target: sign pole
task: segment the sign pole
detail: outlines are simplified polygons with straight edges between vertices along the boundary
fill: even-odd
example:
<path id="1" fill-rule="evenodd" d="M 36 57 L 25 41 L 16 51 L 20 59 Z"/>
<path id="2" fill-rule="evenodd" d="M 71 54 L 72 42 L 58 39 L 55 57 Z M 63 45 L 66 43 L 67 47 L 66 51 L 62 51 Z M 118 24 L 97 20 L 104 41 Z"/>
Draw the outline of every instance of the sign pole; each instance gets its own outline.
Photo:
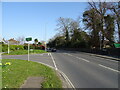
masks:
<path id="1" fill-rule="evenodd" d="M 29 60 L 29 41 L 28 43 L 28 62 Z"/>
<path id="2" fill-rule="evenodd" d="M 28 62 L 29 60 L 29 50 L 30 48 L 29 41 L 32 41 L 32 38 L 30 37 L 28 38 L 26 38 L 26 40 L 28 43 Z"/>

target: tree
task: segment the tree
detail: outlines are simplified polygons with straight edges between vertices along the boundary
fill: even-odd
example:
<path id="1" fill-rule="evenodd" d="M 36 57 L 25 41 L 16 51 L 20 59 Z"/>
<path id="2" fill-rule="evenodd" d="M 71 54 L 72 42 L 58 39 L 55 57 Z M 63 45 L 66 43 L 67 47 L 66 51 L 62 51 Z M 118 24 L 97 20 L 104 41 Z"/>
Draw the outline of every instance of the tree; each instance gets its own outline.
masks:
<path id="1" fill-rule="evenodd" d="M 95 9 L 91 9 L 86 11 L 83 13 L 83 22 L 85 25 L 87 30 L 88 28 L 91 32 L 91 38 L 92 44 L 91 42 L 92 47 L 99 48 L 99 34 L 100 30 L 99 23 L 100 25 L 99 15 L 97 14 Z"/>
<path id="2" fill-rule="evenodd" d="M 67 47 L 69 45 L 70 37 L 69 33 L 70 35 L 69 31 L 70 33 L 70 29 L 71 23 L 73 19 L 69 18 L 64 18 L 60 17 L 58 20 L 58 22 L 57 26 L 58 26 L 57 30 L 62 31 L 62 32 L 65 37 L 66 43 L 65 43 Z"/>
<path id="3" fill-rule="evenodd" d="M 19 44 L 23 45 L 25 42 L 25 37 L 23 36 L 19 37 L 18 36 L 17 40 L 19 43 Z"/>
<path id="4" fill-rule="evenodd" d="M 36 39 L 38 38 L 34 39 L 34 43 L 37 44 L 38 43 L 38 39 Z"/>
<path id="5" fill-rule="evenodd" d="M 105 21 L 105 31 L 107 34 L 107 36 L 105 37 L 109 38 L 110 41 L 114 41 L 114 32 L 115 28 L 114 21 L 114 17 L 113 17 L 109 15 L 108 15 L 104 17 Z"/>
<path id="6" fill-rule="evenodd" d="M 107 8 L 110 9 L 112 11 L 115 18 L 116 23 L 118 31 L 118 37 L 119 39 L 118 39 L 120 43 L 120 1 L 119 2 L 111 3 L 109 7 Z"/>
<path id="7" fill-rule="evenodd" d="M 113 46 L 114 40 L 110 39 L 107 34 L 108 34 L 105 29 L 105 16 L 107 15 L 108 7 L 110 6 L 109 3 L 103 2 L 96 2 L 98 3 L 93 2 L 89 2 L 90 8 L 95 10 L 99 17 L 100 23 L 99 24 L 99 28 L 102 33 L 101 36 L 102 34 L 102 41 L 101 39 L 102 43 L 102 48 L 104 45 L 104 41 L 105 39 L 109 40 L 111 47 Z"/>
<path id="8" fill-rule="evenodd" d="M 40 42 L 38 42 L 38 45 L 42 45 L 42 43 Z"/>

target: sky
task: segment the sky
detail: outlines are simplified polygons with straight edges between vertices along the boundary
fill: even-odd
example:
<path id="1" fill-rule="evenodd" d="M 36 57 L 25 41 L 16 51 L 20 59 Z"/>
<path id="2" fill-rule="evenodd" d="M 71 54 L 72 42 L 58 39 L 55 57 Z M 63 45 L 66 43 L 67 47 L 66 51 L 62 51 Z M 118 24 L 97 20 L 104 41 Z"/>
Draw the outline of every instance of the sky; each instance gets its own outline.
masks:
<path id="1" fill-rule="evenodd" d="M 30 37 L 32 37 L 33 41 L 36 37 L 39 41 L 45 40 L 43 41 L 47 40 L 47 41 L 55 35 L 55 34 L 59 32 L 56 30 L 57 26 L 57 21 L 59 17 L 70 18 L 77 19 L 79 16 L 82 17 L 82 14 L 86 9 L 88 5 L 87 6 L 87 2 L 3 2 L 2 5 L 2 37 L 6 39 L 14 38 L 17 39 L 18 37 L 22 37 L 24 36 L 25 38 Z M 45 31 L 46 33 L 46 38 L 45 35 Z"/>

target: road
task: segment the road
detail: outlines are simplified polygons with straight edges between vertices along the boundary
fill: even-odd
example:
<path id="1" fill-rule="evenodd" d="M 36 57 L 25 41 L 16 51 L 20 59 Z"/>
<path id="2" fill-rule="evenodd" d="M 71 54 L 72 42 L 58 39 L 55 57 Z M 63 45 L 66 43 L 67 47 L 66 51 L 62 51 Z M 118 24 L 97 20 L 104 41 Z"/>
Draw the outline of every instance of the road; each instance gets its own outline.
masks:
<path id="1" fill-rule="evenodd" d="M 77 88 L 118 88 L 118 76 L 120 73 L 118 70 L 118 61 L 110 60 L 111 59 L 106 59 L 94 56 L 80 52 L 73 52 L 63 51 L 60 51 L 52 53 L 52 59 L 51 56 L 46 54 L 42 55 L 36 54 L 38 55 L 30 55 L 30 60 L 33 61 L 41 62 L 49 65 L 53 67 L 55 67 L 59 70 L 66 74 L 67 76 L 70 80 L 76 89 Z M 14 56 L 16 55 L 12 55 L 10 56 L 5 56 L 1 57 L 4 59 L 4 58 L 21 59 L 27 60 L 27 55 L 20 55 Z"/>

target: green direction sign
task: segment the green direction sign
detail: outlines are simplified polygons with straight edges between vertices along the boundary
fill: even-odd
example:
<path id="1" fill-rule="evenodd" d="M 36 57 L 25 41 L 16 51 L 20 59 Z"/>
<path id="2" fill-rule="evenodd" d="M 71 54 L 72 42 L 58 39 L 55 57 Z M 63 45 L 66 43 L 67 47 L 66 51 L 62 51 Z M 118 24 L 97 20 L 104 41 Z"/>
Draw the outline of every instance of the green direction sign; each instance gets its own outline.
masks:
<path id="1" fill-rule="evenodd" d="M 120 48 L 120 44 L 118 43 L 114 43 L 115 48 Z"/>
<path id="2" fill-rule="evenodd" d="M 27 40 L 25 41 L 32 41 L 32 38 L 30 37 L 25 39 Z"/>

